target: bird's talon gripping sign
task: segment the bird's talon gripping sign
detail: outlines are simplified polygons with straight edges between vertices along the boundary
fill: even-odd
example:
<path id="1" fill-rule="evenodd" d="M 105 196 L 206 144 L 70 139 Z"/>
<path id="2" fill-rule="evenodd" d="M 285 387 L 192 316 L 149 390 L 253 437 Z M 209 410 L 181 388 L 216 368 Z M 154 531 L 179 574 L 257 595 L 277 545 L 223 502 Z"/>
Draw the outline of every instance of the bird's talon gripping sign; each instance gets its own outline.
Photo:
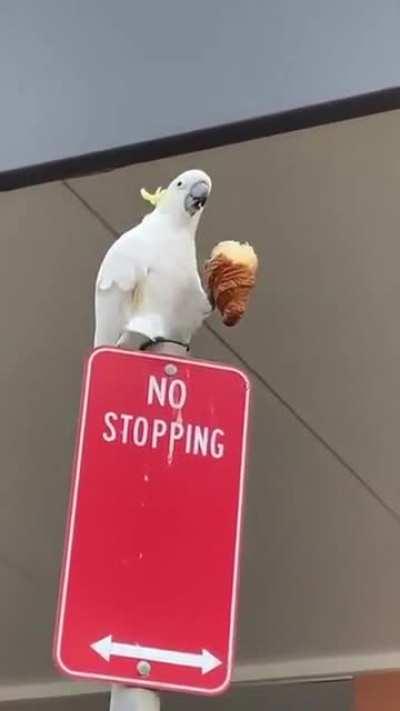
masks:
<path id="1" fill-rule="evenodd" d="M 157 356 L 103 347 L 90 355 L 85 375 L 55 640 L 55 656 L 58 666 L 69 675 L 151 687 L 216 694 L 228 685 L 232 669 L 240 525 L 243 491 L 244 461 L 249 391 L 248 381 L 240 371 L 227 366 Z"/>

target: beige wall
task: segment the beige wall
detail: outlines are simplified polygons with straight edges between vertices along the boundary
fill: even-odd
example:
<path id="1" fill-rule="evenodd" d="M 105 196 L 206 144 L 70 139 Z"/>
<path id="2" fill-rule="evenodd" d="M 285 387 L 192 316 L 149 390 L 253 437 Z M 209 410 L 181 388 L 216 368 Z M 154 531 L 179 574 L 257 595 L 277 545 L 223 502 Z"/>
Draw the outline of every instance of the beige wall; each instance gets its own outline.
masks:
<path id="1" fill-rule="evenodd" d="M 92 340 L 92 284 L 102 254 L 117 232 L 136 221 L 146 208 L 138 196 L 140 186 L 157 187 L 185 167 L 196 165 L 210 171 L 215 190 L 200 229 L 199 248 L 203 257 L 221 239 L 249 239 L 262 257 L 260 278 L 249 313 L 239 328 L 226 330 L 215 317 L 195 341 L 195 354 L 246 365 L 254 381 L 254 424 L 248 488 L 239 626 L 237 680 L 341 675 L 362 670 L 400 666 L 400 632 L 398 604 L 400 597 L 400 502 L 398 430 L 400 403 L 398 306 L 400 298 L 399 112 L 395 112 L 126 169 L 92 177 L 0 195 L 0 226 L 3 249 L 0 308 L 3 335 L 0 362 L 3 407 L 0 421 L 1 473 L 0 482 L 0 636 L 9 643 L 0 647 L 0 702 L 31 682 L 54 682 L 50 647 L 82 357 Z"/>

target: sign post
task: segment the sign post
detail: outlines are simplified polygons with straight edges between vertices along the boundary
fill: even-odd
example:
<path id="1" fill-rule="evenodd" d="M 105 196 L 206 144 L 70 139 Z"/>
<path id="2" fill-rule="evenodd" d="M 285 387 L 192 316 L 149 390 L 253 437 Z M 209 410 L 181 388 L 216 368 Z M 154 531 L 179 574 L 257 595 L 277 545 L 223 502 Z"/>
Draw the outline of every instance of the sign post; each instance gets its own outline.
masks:
<path id="1" fill-rule="evenodd" d="M 131 688 L 120 685 L 114 684 L 111 690 L 111 696 L 110 711 L 160 711 L 160 701 L 159 697 L 155 692 L 145 689 Z"/>
<path id="2" fill-rule="evenodd" d="M 65 673 L 77 677 L 108 680 L 123 685 L 211 694 L 219 693 L 229 685 L 232 669 L 240 535 L 249 390 L 248 380 L 241 372 L 229 366 L 104 347 L 93 352 L 88 361 L 84 384 L 55 641 L 55 659 Z M 140 710 L 157 710 L 157 695 L 140 696 L 122 686 L 113 691 L 111 711 Z"/>
<path id="3" fill-rule="evenodd" d="M 156 693 L 148 689 L 142 689 L 134 688 L 113 684 L 111 690 L 111 696 L 110 711 L 160 711 L 160 698 Z M 157 342 L 148 347 L 148 352 L 158 353 L 164 355 L 182 357 L 187 354 L 185 347 L 176 343 Z M 130 348 L 130 334 L 125 332 L 122 342 L 125 348 Z"/>

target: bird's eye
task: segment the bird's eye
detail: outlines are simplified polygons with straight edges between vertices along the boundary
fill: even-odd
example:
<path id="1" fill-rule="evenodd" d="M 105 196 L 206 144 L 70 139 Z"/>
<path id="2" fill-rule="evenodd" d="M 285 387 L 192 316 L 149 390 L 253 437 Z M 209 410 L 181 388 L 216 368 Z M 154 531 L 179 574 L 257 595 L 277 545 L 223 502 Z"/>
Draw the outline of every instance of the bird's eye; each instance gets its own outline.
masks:
<path id="1" fill-rule="evenodd" d="M 180 181 L 177 183 L 177 187 L 181 187 L 182 185 L 182 181 Z"/>

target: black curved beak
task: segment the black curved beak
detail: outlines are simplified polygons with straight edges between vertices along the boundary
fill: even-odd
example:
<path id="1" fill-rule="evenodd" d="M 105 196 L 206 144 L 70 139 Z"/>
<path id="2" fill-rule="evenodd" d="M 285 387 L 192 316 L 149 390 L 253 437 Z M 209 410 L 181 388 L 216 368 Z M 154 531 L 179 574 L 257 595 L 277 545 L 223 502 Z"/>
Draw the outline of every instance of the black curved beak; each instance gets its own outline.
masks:
<path id="1" fill-rule="evenodd" d="M 194 184 L 185 199 L 185 204 L 184 202 L 185 209 L 191 216 L 195 214 L 202 208 L 203 208 L 208 198 L 210 192 L 210 188 L 209 184 L 205 181 L 200 180 Z"/>

